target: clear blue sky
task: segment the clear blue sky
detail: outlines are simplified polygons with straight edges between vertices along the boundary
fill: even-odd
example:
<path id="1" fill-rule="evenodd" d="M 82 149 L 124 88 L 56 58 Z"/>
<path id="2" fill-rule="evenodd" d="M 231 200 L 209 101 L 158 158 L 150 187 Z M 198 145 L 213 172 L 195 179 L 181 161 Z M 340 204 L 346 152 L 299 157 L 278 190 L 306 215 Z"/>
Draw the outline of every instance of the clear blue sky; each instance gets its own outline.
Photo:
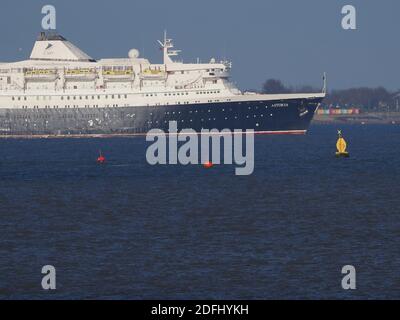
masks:
<path id="1" fill-rule="evenodd" d="M 259 89 L 266 78 L 277 78 L 291 85 L 320 85 L 322 72 L 328 72 L 330 88 L 336 89 L 357 86 L 384 86 L 392 90 L 400 89 L 400 43 L 399 39 L 400 23 L 400 0 L 330 0 L 326 1 L 316 0 L 161 0 L 62 0 L 0 0 L 0 61 L 10 61 L 22 59 L 29 56 L 34 40 L 41 29 L 41 7 L 46 4 L 54 4 L 57 10 L 57 30 L 94 58 L 111 57 L 125 57 L 130 48 L 137 48 L 153 62 L 161 62 L 161 54 L 155 41 L 161 38 L 165 28 L 175 40 L 176 47 L 183 50 L 182 58 L 189 63 L 199 57 L 207 62 L 211 57 L 232 59 L 233 65 L 233 78 L 241 89 Z M 356 6 L 358 30 L 346 31 L 341 28 L 341 9 L 346 3 Z"/>

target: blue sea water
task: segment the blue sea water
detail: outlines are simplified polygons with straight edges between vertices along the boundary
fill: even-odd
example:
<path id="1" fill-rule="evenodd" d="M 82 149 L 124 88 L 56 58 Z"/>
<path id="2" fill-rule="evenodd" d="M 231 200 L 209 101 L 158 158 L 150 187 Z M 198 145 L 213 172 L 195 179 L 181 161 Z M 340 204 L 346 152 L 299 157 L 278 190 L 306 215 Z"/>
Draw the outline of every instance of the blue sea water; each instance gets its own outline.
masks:
<path id="1" fill-rule="evenodd" d="M 146 141 L 142 138 L 9 140 L 0 140 L 0 299 L 323 299 L 400 298 L 400 142 L 400 126 L 342 126 L 352 156 L 348 159 L 334 158 L 337 127 L 314 125 L 307 136 L 257 136 L 255 146 L 255 172 L 249 176 L 235 176 L 233 166 L 214 166 L 211 170 L 198 166 L 149 166 L 145 160 Z M 357 291 L 344 291 L 341 287 L 343 265 L 355 265 L 357 272 Z M 44 292 L 41 287 L 43 265 L 54 265 L 57 271 L 57 290 Z M 107 165 L 97 165 L 95 160 L 101 148 L 108 159 Z"/>

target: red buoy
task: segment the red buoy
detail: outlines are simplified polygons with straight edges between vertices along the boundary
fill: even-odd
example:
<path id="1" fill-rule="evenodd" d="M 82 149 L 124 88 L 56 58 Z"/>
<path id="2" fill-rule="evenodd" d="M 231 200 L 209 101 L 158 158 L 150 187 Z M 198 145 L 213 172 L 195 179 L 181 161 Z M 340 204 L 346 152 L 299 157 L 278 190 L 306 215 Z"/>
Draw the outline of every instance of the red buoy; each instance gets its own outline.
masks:
<path id="1" fill-rule="evenodd" d="M 206 161 L 208 162 L 205 162 L 203 166 L 204 166 L 204 168 L 208 169 L 213 167 L 213 163 L 210 161 Z"/>
<path id="2" fill-rule="evenodd" d="M 97 158 L 97 162 L 100 164 L 104 164 L 106 162 L 106 158 L 103 156 L 101 151 L 99 151 L 99 157 Z"/>

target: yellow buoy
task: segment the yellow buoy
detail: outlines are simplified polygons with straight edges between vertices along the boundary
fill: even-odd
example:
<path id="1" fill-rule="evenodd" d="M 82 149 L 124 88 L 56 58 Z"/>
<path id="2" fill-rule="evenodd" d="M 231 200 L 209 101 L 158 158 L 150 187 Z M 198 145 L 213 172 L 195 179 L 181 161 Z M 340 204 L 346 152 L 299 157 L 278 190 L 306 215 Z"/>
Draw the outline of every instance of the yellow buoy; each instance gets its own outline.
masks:
<path id="1" fill-rule="evenodd" d="M 343 138 L 341 130 L 339 130 L 338 133 L 338 138 L 336 146 L 337 148 L 336 157 L 349 157 L 349 153 L 346 151 L 347 147 L 347 144 L 344 138 Z"/>

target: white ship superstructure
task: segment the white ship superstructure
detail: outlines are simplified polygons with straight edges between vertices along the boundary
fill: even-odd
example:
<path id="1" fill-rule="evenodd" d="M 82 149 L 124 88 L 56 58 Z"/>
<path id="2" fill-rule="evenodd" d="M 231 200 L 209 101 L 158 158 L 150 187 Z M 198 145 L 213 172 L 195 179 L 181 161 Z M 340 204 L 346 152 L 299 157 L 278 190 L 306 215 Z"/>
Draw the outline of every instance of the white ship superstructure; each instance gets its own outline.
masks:
<path id="1" fill-rule="evenodd" d="M 226 62 L 216 63 L 214 58 L 208 63 L 198 63 L 188 64 L 173 61 L 172 57 L 177 55 L 179 51 L 173 49 L 172 40 L 165 37 L 164 42 L 159 42 L 164 54 L 164 64 L 153 64 L 144 58 L 140 58 L 138 50 L 134 49 L 130 50 L 128 59 L 102 59 L 97 61 L 85 53 L 61 36 L 42 33 L 36 41 L 29 60 L 18 62 L 0 64 L 0 107 L 7 108 L 51 108 L 110 107 L 195 103 L 207 102 L 230 97 L 241 93 L 229 83 L 230 63 Z"/>

